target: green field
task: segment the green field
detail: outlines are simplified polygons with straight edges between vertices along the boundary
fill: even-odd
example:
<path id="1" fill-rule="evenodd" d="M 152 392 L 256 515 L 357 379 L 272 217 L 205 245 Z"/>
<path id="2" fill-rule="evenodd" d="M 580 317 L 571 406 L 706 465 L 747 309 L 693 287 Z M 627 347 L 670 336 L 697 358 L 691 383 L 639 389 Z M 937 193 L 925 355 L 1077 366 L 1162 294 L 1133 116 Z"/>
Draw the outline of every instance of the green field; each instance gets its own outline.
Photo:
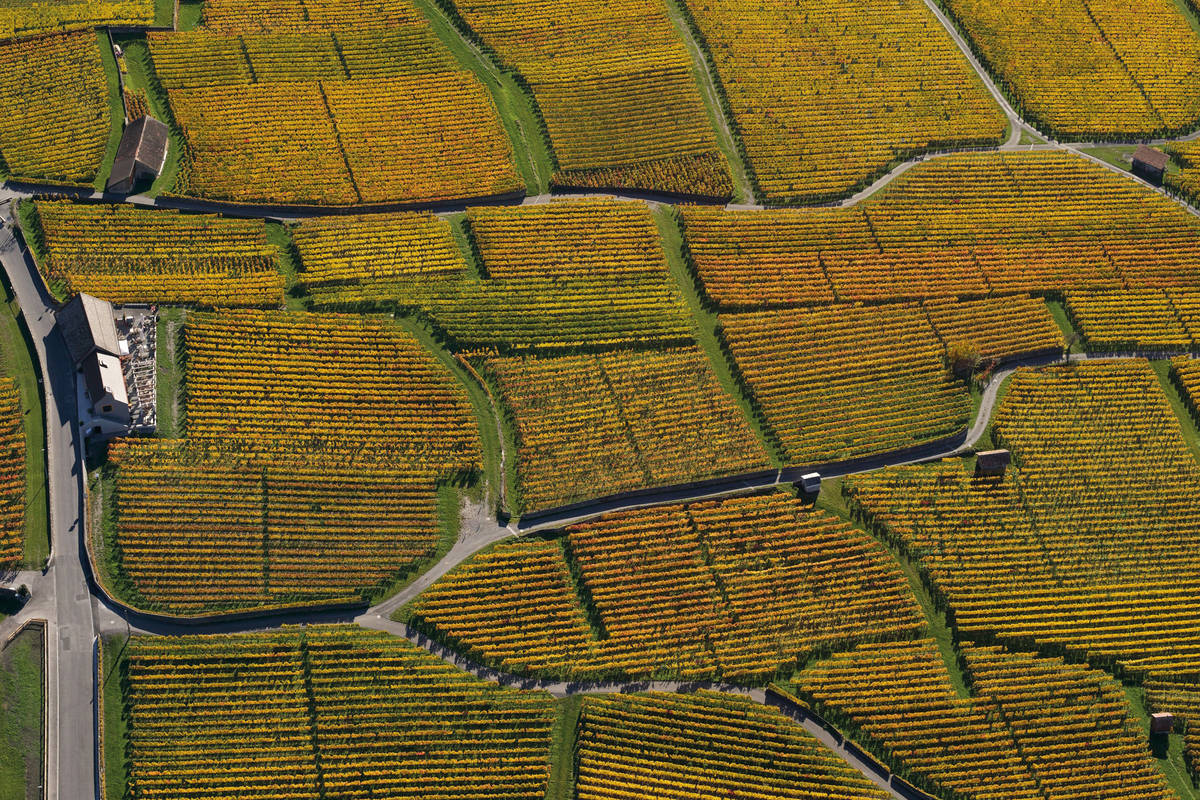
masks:
<path id="1" fill-rule="evenodd" d="M 5 301 L 0 312 L 0 372 L 15 379 L 21 397 L 22 421 L 26 443 L 26 498 L 24 566 L 31 569 L 40 569 L 49 555 L 48 497 L 46 491 L 45 432 L 42 396 L 38 373 L 31 356 L 32 345 L 20 316 L 20 308 L 5 285 Z"/>
<path id="2" fill-rule="evenodd" d="M 0 800 L 36 800 L 42 796 L 44 688 L 44 647 L 41 628 L 27 628 L 0 651 Z"/>

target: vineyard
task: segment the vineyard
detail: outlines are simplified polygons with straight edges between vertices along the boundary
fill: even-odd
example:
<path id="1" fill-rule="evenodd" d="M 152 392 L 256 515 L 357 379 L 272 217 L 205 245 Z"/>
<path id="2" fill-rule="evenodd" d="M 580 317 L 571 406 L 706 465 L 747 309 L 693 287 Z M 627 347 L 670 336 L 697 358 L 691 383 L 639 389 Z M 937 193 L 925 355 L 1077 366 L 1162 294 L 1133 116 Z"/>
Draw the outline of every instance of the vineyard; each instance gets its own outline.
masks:
<path id="1" fill-rule="evenodd" d="M 871 307 L 849 306 L 725 315 L 720 318 L 723 339 L 733 362 L 764 421 L 782 445 L 788 464 L 817 464 L 903 448 L 955 434 L 966 426 L 971 404 L 966 387 L 948 374 L 943 347 L 920 306 L 899 305 Z"/>
<path id="2" fill-rule="evenodd" d="M 0 44 L 0 100 L 7 112 L 0 124 L 0 157 L 5 174 L 16 178 L 62 184 L 89 185 L 98 177 L 112 127 L 108 85 L 103 66 L 97 36 L 89 31 Z"/>
<path id="3" fill-rule="evenodd" d="M 703 796 L 781 800 L 785 798 L 855 798 L 865 800 L 888 797 L 790 720 L 747 699 L 704 692 L 688 696 L 659 694 L 588 697 L 584 702 L 578 733 L 578 800 L 616 800 L 634 795 L 679 800 Z"/>
<path id="4" fill-rule="evenodd" d="M 842 301 L 871 301 L 1133 288 L 1200 288 L 1200 222 L 1173 202 L 1103 168 L 1073 156 L 1047 152 L 954 155 L 933 161 L 902 175 L 883 192 L 850 209 L 771 210 L 758 212 L 729 212 L 708 208 L 681 208 L 690 257 L 709 301 L 724 311 Z"/>
<path id="5" fill-rule="evenodd" d="M 90 28 L 102 25 L 148 26 L 155 22 L 155 0 L 56 0 L 52 3 L 41 0 L 11 0 L 0 7 L 0 40 L 37 35 L 44 33 Z"/>
<path id="6" fill-rule="evenodd" d="M 292 237 L 300 257 L 302 270 L 299 277 L 313 303 L 321 307 L 344 305 L 353 306 L 371 303 L 403 303 L 412 293 L 413 280 L 458 280 L 468 268 L 454 241 L 449 223 L 428 214 L 376 214 L 367 216 L 309 218 L 294 230 Z"/>
<path id="7" fill-rule="evenodd" d="M 525 186 L 513 162 L 512 147 L 490 94 L 474 75 L 461 69 L 435 35 L 424 17 L 408 3 L 302 3 L 298 1 L 266 4 L 206 3 L 203 29 L 182 33 L 151 34 L 149 41 L 156 75 L 168 93 L 173 114 L 189 148 L 172 192 L 216 200 L 345 206 L 434 201 L 515 193 Z"/>
<path id="8" fill-rule="evenodd" d="M 734 400 L 721 389 L 705 354 L 695 349 L 662 351 L 628 351 L 552 358 L 518 357 L 488 359 L 486 369 L 498 385 L 500 401 L 512 416 L 516 434 L 518 481 L 527 512 L 650 486 L 684 483 L 768 468 L 768 458 Z"/>
<path id="9" fill-rule="evenodd" d="M 840 196 L 870 181 L 899 159 L 936 148 L 999 144 L 1005 136 L 1006 119 L 935 17 L 917 0 L 884 4 L 864 2 L 839 3 L 830 1 L 808 4 L 800 14 L 794 4 L 778 0 L 687 0 L 687 6 L 713 62 L 760 197 L 771 202 L 818 202 Z"/>
<path id="10" fill-rule="evenodd" d="M 618 513 L 568 528 L 560 541 L 516 541 L 480 554 L 439 580 L 407 609 L 413 623 L 475 658 L 509 671 L 581 678 L 675 676 L 686 681 L 713 678 L 758 683 L 810 656 L 850 643 L 907 637 L 924 629 L 920 614 L 894 561 L 877 543 L 838 520 L 781 493 Z"/>
<path id="11" fill-rule="evenodd" d="M 947 6 L 1021 112 L 1048 133 L 1065 140 L 1136 139 L 1154 134 L 1189 131 L 1200 122 L 1200 39 L 1179 6 L 1169 0 L 1151 0 L 1150 5 L 1131 6 L 1116 0 L 1068 0 L 1049 9 L 1031 0 L 988 2 L 981 0 L 948 0 Z M 1053 51 L 1055 59 L 1045 57 Z"/>
<path id="12" fill-rule="evenodd" d="M 1191 594 L 1197 575 L 1191 555 L 1197 545 L 1200 473 L 1156 375 L 1144 362 L 1104 362 L 1018 372 L 994 419 L 996 443 L 1011 449 L 1017 468 L 1003 478 L 971 478 L 957 461 L 926 467 L 896 467 L 851 479 L 845 488 L 859 514 L 881 535 L 893 540 L 911 556 L 948 609 L 960 634 L 977 640 L 1066 653 L 1133 678 L 1151 674 L 1167 677 L 1200 675 L 1200 644 L 1194 632 L 1199 621 Z"/>
<path id="13" fill-rule="evenodd" d="M 436 484 L 449 478 L 470 479 L 482 469 L 478 433 L 464 389 L 411 335 L 390 322 L 368 318 L 261 312 L 226 312 L 219 315 L 192 315 L 185 330 L 187 438 L 178 440 L 129 439 L 113 444 L 110 454 L 113 484 L 108 537 L 118 579 L 136 600 L 147 607 L 184 615 L 223 609 L 357 600 L 380 592 L 434 552 L 439 543 Z"/>
<path id="14" fill-rule="evenodd" d="M 964 644 L 959 647 L 972 696 L 956 694 L 934 640 L 888 644 L 868 644 L 818 663 L 795 676 L 796 691 L 829 719 L 851 731 L 903 775 L 934 793 L 985 800 L 1031 800 L 1050 797 L 1173 798 L 1145 751 L 1144 735 L 1137 728 L 1120 685 L 1108 675 L 1057 659 Z"/>
<path id="15" fill-rule="evenodd" d="M 164 303 L 215 306 L 278 306 L 283 303 L 284 285 L 278 248 L 268 241 L 266 224 L 260 220 L 233 220 L 210 215 L 186 215 L 168 210 L 143 210 L 127 205 L 82 204 L 39 200 L 36 205 L 37 229 L 46 257 L 40 267 L 48 285 L 59 298 L 85 292 L 116 303 Z"/>
<path id="16" fill-rule="evenodd" d="M 1174 164 L 1178 169 L 1169 169 L 1164 180 L 1165 184 L 1176 192 L 1194 202 L 1200 195 L 1200 142 L 1186 142 L 1174 143 L 1164 148 L 1174 157 Z"/>
<path id="17" fill-rule="evenodd" d="M 981 360 L 998 362 L 1033 354 L 1062 351 L 1066 345 L 1063 335 L 1043 301 L 1025 296 L 957 302 L 942 300 L 925 302 L 924 308 L 935 331 L 949 353 L 965 353 Z"/>
<path id="18" fill-rule="evenodd" d="M 0 569 L 9 569 L 21 561 L 25 545 L 26 480 L 25 459 L 26 440 L 22 425 L 21 403 L 18 389 L 12 378 L 0 378 Z"/>
<path id="19" fill-rule="evenodd" d="M 1200 683 L 1176 683 L 1168 681 L 1151 680 L 1145 683 L 1145 701 L 1148 711 L 1170 713 L 1182 721 L 1184 728 L 1184 752 L 1187 766 L 1194 782 L 1200 779 Z"/>
<path id="20" fill-rule="evenodd" d="M 1200 212 L 1200 23 L 1200 1 L 844 0 L 0 0 L 0 156 L 5 302 L 0 327 L 0 648 L 27 619 L 45 636 L 42 770 L 31 759 L 23 797 L 150 800 L 1197 800 L 1200 754 Z M 81 292 L 134 308 L 72 321 L 63 306 Z M 170 154 L 152 179 L 162 127 L 121 127 L 149 115 L 167 128 Z M 118 186 L 130 163 L 146 193 L 110 203 Z M 1129 155 L 1144 142 L 1171 155 L 1159 188 L 1152 157 Z M 1149 733 L 1157 711 L 1175 715 L 1171 735 Z M 123 403 L 136 421 L 115 436 Z"/>
<path id="21" fill-rule="evenodd" d="M 1073 322 L 1090 348 L 1103 351 L 1134 350 L 1161 351 L 1186 351 L 1200 349 L 1200 292 L 1192 291 L 1146 289 L 1122 292 L 1067 292 L 1066 305 Z"/>
<path id="22" fill-rule="evenodd" d="M 176 638 L 134 637 L 122 655 L 122 680 L 129 730 L 126 752 L 131 800 L 253 796 L 264 800 L 427 796 L 431 780 L 441 783 L 458 798 L 541 800 L 546 794 L 553 702 L 545 693 L 500 688 L 472 678 L 412 645 L 390 636 L 348 627 L 307 626 L 268 633 Z"/>
<path id="23" fill-rule="evenodd" d="M 470 269 L 452 249 L 444 223 L 411 224 L 423 255 L 408 256 L 392 248 L 404 247 L 402 239 L 363 245 L 351 267 L 339 272 L 336 291 L 313 291 L 314 303 L 338 307 L 389 306 L 420 315 L 456 350 L 493 349 L 503 352 L 570 351 L 587 348 L 691 343 L 693 324 L 691 315 L 669 271 L 653 220 L 643 204 L 602 200 L 580 200 L 536 206 L 470 208 L 466 217 L 472 249 L 479 255 L 478 269 Z M 343 242 L 372 238 L 377 230 L 362 220 L 303 224 L 296 235 L 303 270 L 321 270 L 327 258 L 307 232 L 344 224 Z M 386 286 L 379 286 L 376 275 L 387 276 Z"/>
<path id="24" fill-rule="evenodd" d="M 561 0 L 522 0 L 516 3 L 493 0 L 456 0 L 454 6 L 476 36 L 519 74 L 531 92 L 547 130 L 558 167 L 551 182 L 557 186 L 618 187 L 728 198 L 733 192 L 729 169 L 718 146 L 684 45 L 669 17 L 665 0 L 627 0 L 621 3 L 572 3 Z"/>

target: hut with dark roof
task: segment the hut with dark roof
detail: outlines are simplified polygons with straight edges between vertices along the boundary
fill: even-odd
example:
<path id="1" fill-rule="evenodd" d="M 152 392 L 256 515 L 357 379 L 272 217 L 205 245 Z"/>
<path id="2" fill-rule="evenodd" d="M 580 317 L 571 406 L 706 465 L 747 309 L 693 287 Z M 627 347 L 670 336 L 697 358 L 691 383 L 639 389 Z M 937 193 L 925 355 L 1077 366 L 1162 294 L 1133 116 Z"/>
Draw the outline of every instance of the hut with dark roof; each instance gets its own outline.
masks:
<path id="1" fill-rule="evenodd" d="M 147 116 L 134 121 L 125 127 L 106 187 L 108 193 L 129 194 L 138 182 L 148 178 L 152 180 L 160 174 L 165 164 L 169 143 L 169 133 L 166 125 L 154 118 Z"/>
<path id="2" fill-rule="evenodd" d="M 1161 185 L 1169 162 L 1169 156 L 1162 151 L 1145 145 L 1140 145 L 1132 156 L 1132 169 L 1133 173 L 1156 185 Z"/>

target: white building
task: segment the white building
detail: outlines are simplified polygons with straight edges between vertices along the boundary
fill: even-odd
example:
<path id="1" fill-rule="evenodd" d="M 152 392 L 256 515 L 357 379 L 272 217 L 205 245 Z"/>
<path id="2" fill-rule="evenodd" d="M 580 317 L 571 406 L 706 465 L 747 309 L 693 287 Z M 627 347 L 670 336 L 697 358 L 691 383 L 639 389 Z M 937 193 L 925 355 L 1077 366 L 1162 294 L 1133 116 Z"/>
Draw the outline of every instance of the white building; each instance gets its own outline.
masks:
<path id="1" fill-rule="evenodd" d="M 107 436 L 127 433 L 131 423 L 129 398 L 120 357 L 120 346 L 112 304 L 82 292 L 55 314 L 77 372 L 80 423 L 86 436 Z"/>

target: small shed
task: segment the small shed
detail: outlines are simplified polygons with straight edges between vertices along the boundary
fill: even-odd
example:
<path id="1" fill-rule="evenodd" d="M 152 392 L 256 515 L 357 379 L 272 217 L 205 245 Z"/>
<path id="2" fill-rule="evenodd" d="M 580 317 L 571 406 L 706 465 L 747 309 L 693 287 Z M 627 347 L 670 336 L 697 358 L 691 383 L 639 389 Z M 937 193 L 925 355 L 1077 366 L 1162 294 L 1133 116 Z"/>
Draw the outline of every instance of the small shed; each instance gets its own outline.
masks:
<path id="1" fill-rule="evenodd" d="M 1006 449 L 997 449 L 993 450 L 981 451 L 976 454 L 975 476 L 980 477 L 1003 477 L 1008 466 L 1011 462 L 1011 452 Z"/>
<path id="2" fill-rule="evenodd" d="M 134 121 L 125 127 L 106 187 L 107 193 L 128 194 L 140 180 L 157 178 L 165 165 L 169 144 L 169 133 L 166 125 L 153 117 L 145 116 Z"/>
<path id="3" fill-rule="evenodd" d="M 1150 732 L 1153 734 L 1168 734 L 1173 730 L 1175 721 L 1174 714 L 1167 712 L 1159 712 L 1150 715 Z"/>
<path id="4" fill-rule="evenodd" d="M 816 472 L 812 472 L 801 475 L 800 482 L 801 489 L 808 494 L 816 494 L 820 492 L 822 479 L 820 474 Z"/>
<path id="5" fill-rule="evenodd" d="M 1140 145 L 1132 156 L 1132 169 L 1133 173 L 1156 185 L 1161 185 L 1169 162 L 1169 156 L 1161 150 L 1144 145 Z"/>

